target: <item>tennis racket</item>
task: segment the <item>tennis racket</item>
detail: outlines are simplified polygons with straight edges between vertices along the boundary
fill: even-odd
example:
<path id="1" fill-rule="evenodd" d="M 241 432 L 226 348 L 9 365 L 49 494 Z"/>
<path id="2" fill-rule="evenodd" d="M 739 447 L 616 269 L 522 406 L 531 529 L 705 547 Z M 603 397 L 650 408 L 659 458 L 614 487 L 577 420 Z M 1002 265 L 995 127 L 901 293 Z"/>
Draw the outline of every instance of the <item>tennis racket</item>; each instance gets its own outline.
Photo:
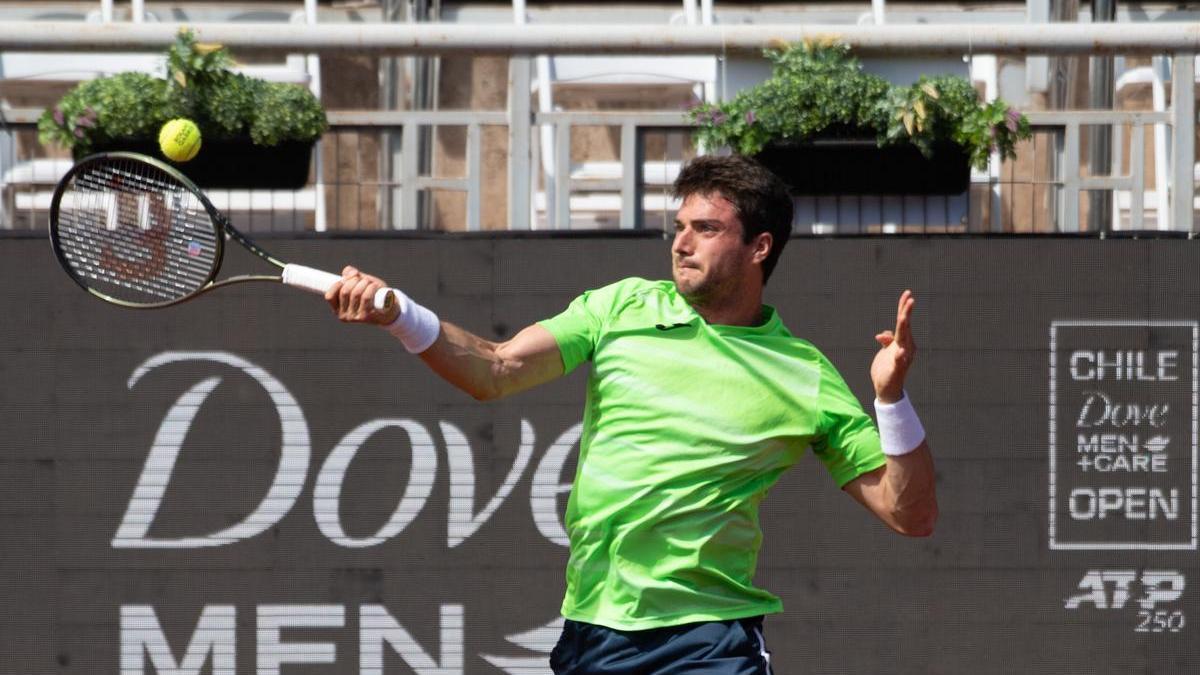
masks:
<path id="1" fill-rule="evenodd" d="M 153 158 L 133 153 L 115 152 L 89 156 L 74 165 L 57 185 L 51 204 L 49 230 L 54 253 L 69 276 L 86 291 L 108 302 L 128 308 L 159 308 L 178 304 L 215 288 L 250 281 L 278 282 L 322 295 L 342 277 L 321 270 L 278 260 L 239 232 L 192 181 L 174 168 Z M 281 271 L 274 275 L 244 275 L 215 280 L 223 259 L 225 240 L 232 240 Z M 388 289 L 380 289 L 373 298 L 376 309 L 389 309 L 395 297 Z"/>

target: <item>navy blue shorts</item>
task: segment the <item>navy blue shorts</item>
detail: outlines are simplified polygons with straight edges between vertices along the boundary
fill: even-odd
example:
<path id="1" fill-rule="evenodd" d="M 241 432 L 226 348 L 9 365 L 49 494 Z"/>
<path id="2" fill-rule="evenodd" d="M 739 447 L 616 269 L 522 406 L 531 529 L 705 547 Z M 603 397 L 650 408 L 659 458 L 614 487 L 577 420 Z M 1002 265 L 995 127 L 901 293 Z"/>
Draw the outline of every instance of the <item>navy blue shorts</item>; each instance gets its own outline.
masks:
<path id="1" fill-rule="evenodd" d="M 743 619 L 694 623 L 655 629 L 625 631 L 569 620 L 565 622 L 563 633 L 550 656 L 550 665 L 556 675 L 771 675 L 769 660 L 762 633 L 762 616 Z"/>

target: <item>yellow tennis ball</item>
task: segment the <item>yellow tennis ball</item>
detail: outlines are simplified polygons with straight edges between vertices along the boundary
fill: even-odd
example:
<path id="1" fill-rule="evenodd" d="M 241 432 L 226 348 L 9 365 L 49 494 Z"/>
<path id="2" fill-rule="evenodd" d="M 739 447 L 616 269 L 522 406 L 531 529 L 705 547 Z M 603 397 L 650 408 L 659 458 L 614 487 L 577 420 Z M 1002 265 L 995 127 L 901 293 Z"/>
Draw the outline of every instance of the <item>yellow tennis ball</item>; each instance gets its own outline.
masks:
<path id="1" fill-rule="evenodd" d="M 201 134 L 196 124 L 189 119 L 177 118 L 169 121 L 162 126 L 159 136 L 159 145 L 163 155 L 176 162 L 186 162 L 195 157 L 201 147 Z"/>

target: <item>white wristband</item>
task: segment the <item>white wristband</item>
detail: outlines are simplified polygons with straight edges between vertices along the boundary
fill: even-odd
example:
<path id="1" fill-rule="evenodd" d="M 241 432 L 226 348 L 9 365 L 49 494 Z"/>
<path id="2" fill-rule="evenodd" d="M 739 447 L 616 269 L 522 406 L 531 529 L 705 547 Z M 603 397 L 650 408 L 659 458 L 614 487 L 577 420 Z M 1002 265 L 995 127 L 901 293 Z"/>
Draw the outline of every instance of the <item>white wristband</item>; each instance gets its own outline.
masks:
<path id="1" fill-rule="evenodd" d="M 399 340 L 407 351 L 414 354 L 423 352 L 435 342 L 440 332 L 440 320 L 434 312 L 410 299 L 401 291 L 394 289 L 387 289 L 393 295 L 399 307 L 400 311 L 396 319 L 384 328 Z"/>
<path id="2" fill-rule="evenodd" d="M 893 403 L 884 403 L 876 398 L 875 405 L 883 453 L 890 456 L 898 456 L 908 454 L 921 445 L 925 438 L 925 431 L 906 393 L 900 400 Z"/>

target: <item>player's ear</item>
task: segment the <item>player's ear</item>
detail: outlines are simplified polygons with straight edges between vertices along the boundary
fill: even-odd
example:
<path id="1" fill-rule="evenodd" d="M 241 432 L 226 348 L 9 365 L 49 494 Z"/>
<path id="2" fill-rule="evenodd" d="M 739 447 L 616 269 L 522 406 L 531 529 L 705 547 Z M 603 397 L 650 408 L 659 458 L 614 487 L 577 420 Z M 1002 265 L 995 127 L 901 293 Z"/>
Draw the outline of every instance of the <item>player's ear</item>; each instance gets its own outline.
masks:
<path id="1" fill-rule="evenodd" d="M 770 253 L 773 242 L 773 236 L 768 232 L 763 232 L 756 236 L 753 242 L 754 249 L 752 261 L 759 264 L 763 263 Z"/>

